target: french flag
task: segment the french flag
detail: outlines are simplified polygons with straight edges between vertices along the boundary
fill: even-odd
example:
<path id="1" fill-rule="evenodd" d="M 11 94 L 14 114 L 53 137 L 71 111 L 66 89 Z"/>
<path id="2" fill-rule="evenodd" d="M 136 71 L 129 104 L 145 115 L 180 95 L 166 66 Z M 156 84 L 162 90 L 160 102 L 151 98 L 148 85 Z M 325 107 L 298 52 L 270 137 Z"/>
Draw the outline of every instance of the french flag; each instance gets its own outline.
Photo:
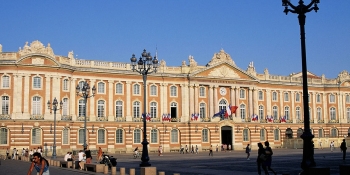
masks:
<path id="1" fill-rule="evenodd" d="M 231 105 L 227 106 L 229 107 L 226 107 L 225 118 L 226 116 L 226 118 L 232 114 L 231 111 Z"/>

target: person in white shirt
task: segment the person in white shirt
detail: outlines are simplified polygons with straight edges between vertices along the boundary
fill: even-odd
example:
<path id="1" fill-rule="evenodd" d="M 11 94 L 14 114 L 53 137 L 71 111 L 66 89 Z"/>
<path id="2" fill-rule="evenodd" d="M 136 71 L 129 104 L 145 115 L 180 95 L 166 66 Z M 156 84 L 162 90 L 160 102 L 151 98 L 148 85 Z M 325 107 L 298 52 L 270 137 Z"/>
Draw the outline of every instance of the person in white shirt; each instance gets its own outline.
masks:
<path id="1" fill-rule="evenodd" d="M 33 150 L 30 150 L 29 153 L 30 160 L 32 160 L 33 156 L 33 152 L 34 154 Z"/>
<path id="2" fill-rule="evenodd" d="M 64 161 L 68 161 L 69 156 L 69 152 L 67 152 L 67 153 L 64 157 Z"/>
<path id="3" fill-rule="evenodd" d="M 86 157 L 84 152 L 81 150 L 80 150 L 78 154 L 79 158 L 79 162 L 80 170 L 83 170 L 85 161 L 86 161 Z"/>

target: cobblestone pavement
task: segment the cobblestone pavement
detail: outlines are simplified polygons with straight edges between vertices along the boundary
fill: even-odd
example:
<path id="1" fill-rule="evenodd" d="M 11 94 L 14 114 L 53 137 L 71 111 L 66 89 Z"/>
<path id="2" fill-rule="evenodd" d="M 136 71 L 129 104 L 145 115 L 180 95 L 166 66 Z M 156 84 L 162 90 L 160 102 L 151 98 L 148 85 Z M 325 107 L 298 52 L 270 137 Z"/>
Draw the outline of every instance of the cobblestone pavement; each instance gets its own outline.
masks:
<path id="1" fill-rule="evenodd" d="M 165 171 L 165 175 L 173 175 L 173 173 L 179 173 L 182 175 L 214 175 L 218 174 L 223 175 L 230 175 L 234 174 L 241 175 L 257 175 L 256 161 L 257 153 L 254 149 L 250 160 L 246 160 L 246 155 L 243 151 L 221 152 L 214 152 L 214 157 L 209 157 L 207 152 L 201 152 L 198 154 L 188 154 L 170 153 L 166 153 L 162 156 L 158 156 L 154 153 L 149 153 L 151 166 L 157 167 L 157 171 Z M 279 174 L 288 173 L 291 175 L 296 175 L 301 171 L 300 166 L 302 155 L 302 149 L 274 149 L 273 162 L 272 168 Z M 316 148 L 314 157 L 317 167 L 330 167 L 332 175 L 339 174 L 339 164 L 350 164 L 350 159 L 348 156 L 348 161 L 342 161 L 342 155 L 339 149 L 331 153 L 329 149 L 317 150 Z M 10 160 L 2 161 L 2 165 L 0 165 L 0 174 L 5 174 L 22 175 L 27 173 L 30 163 L 26 162 Z M 126 167 L 126 173 L 128 173 L 130 168 L 135 168 L 136 172 L 136 175 L 140 174 L 139 164 L 141 159 L 132 159 L 132 153 L 123 154 L 113 154 L 113 156 L 117 158 L 118 163 L 117 168 L 118 173 L 120 167 Z M 59 174 L 69 175 L 78 174 L 103 174 L 57 167 L 50 167 L 50 174 L 54 175 Z M 62 159 L 62 157 L 58 157 L 58 159 Z M 96 160 L 92 159 L 94 163 Z"/>

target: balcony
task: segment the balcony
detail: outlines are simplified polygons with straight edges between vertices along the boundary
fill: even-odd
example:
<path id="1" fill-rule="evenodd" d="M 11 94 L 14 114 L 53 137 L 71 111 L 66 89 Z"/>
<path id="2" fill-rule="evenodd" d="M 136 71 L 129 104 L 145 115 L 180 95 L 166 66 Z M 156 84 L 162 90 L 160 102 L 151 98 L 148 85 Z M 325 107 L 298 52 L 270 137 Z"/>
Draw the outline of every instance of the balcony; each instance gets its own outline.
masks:
<path id="1" fill-rule="evenodd" d="M 44 120 L 44 116 L 42 115 L 31 115 L 30 118 L 30 120 Z"/>
<path id="2" fill-rule="evenodd" d="M 85 116 L 78 116 L 77 119 L 77 121 L 85 121 Z M 89 117 L 86 117 L 86 121 L 89 121 Z"/>
<path id="3" fill-rule="evenodd" d="M 1 114 L 0 116 L 0 120 L 10 120 L 11 119 L 11 115 L 5 114 Z"/>
<path id="4" fill-rule="evenodd" d="M 127 120 L 123 117 L 116 117 L 115 120 L 117 122 L 125 122 Z"/>
<path id="5" fill-rule="evenodd" d="M 330 120 L 329 123 L 339 123 L 339 120 Z"/>
<path id="6" fill-rule="evenodd" d="M 101 117 L 97 117 L 96 120 L 97 121 L 108 121 L 107 117 L 103 116 L 99 116 Z"/>
<path id="7" fill-rule="evenodd" d="M 324 120 L 318 120 L 317 123 L 324 123 Z"/>

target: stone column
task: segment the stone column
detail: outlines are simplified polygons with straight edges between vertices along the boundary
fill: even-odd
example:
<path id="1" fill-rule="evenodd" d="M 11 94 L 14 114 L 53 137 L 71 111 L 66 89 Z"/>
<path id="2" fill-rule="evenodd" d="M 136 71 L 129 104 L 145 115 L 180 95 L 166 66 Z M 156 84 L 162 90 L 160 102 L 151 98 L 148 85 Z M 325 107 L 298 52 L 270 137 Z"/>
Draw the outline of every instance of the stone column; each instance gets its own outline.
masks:
<path id="1" fill-rule="evenodd" d="M 258 115 L 259 111 L 258 113 L 259 106 L 258 108 L 259 104 L 258 95 L 258 90 L 257 89 L 253 89 L 253 114 L 254 114 Z"/>
<path id="2" fill-rule="evenodd" d="M 250 87 L 248 89 L 248 101 L 249 109 L 249 113 L 247 117 L 250 118 L 253 114 L 253 94 L 252 96 L 253 92 L 252 94 L 253 89 Z"/>
<path id="3" fill-rule="evenodd" d="M 322 94 L 323 100 L 323 116 L 322 114 L 324 122 L 324 123 L 328 123 L 329 119 L 328 117 L 329 117 L 328 113 L 327 110 L 328 112 L 327 105 L 328 103 L 327 98 L 327 94 L 325 93 Z"/>
<path id="4" fill-rule="evenodd" d="M 266 115 L 271 115 L 271 90 L 270 89 L 266 89 L 266 101 L 267 105 L 266 110 Z M 265 118 L 265 117 L 266 116 L 262 117 Z"/>
<path id="5" fill-rule="evenodd" d="M 232 106 L 237 106 L 236 103 L 235 99 L 236 97 L 235 91 L 235 87 L 233 86 L 231 86 L 230 89 L 230 102 Z M 237 112 L 236 113 L 232 113 L 231 116 L 234 117 L 235 117 Z"/>
<path id="6" fill-rule="evenodd" d="M 168 91 L 168 83 L 164 83 L 164 96 L 163 94 L 164 98 L 164 104 L 163 102 L 164 108 L 164 113 L 170 113 L 168 111 L 170 104 L 168 104 L 168 94 L 169 96 Z"/>
<path id="7" fill-rule="evenodd" d="M 208 90 L 209 88 L 209 105 L 208 103 L 209 109 L 209 116 L 211 119 L 212 115 L 213 117 L 215 113 L 214 112 L 214 107 L 213 102 L 214 104 L 213 99 L 213 85 L 209 85 Z"/>
<path id="8" fill-rule="evenodd" d="M 30 85 L 30 75 L 25 75 L 24 80 L 24 98 L 23 103 L 24 101 L 23 108 L 23 119 L 30 119 L 29 105 L 31 104 L 30 101 L 29 95 Z"/>
<path id="9" fill-rule="evenodd" d="M 91 97 L 86 101 L 88 101 L 87 108 L 88 109 L 90 109 L 90 114 L 86 113 L 88 114 L 85 114 L 89 116 L 89 121 L 96 121 L 96 117 L 95 110 L 97 108 L 95 104 L 96 99 L 94 98 L 96 97 Z M 90 79 L 90 84 L 89 82 L 90 87 L 90 91 L 89 95 L 91 96 L 92 95 L 92 91 L 91 90 L 94 85 L 95 85 L 95 88 L 96 87 L 95 83 L 96 85 L 96 79 Z M 97 94 L 97 89 L 96 92 Z"/>
<path id="10" fill-rule="evenodd" d="M 47 103 L 49 99 L 51 103 L 52 102 L 51 97 L 51 77 L 50 75 L 46 75 L 45 78 L 45 97 L 43 103 L 46 104 L 46 101 Z M 51 118 L 50 109 L 48 109 L 46 105 L 44 105 L 45 113 L 44 115 L 45 119 L 49 118 L 53 120 L 53 115 Z"/>
<path id="11" fill-rule="evenodd" d="M 189 115 L 191 118 L 191 114 L 195 113 L 194 112 L 194 104 L 195 106 L 194 102 L 195 104 L 194 99 L 194 86 L 191 84 L 189 87 L 189 105 L 190 111 L 189 111 L 190 113 Z"/>
<path id="12" fill-rule="evenodd" d="M 317 120 L 317 116 L 316 113 L 317 115 L 316 102 L 316 93 L 314 92 L 309 93 L 312 94 L 312 99 L 311 97 L 312 101 L 312 113 L 311 111 L 312 115 L 312 118 L 310 115 L 310 119 L 313 119 L 315 124 Z"/>
<path id="13" fill-rule="evenodd" d="M 240 106 L 239 101 L 240 97 L 239 93 L 240 87 L 235 87 L 235 105 L 238 106 L 238 110 Z"/>
<path id="14" fill-rule="evenodd" d="M 113 111 L 115 103 L 113 100 L 113 99 L 115 92 L 113 87 L 114 85 L 114 81 L 112 80 L 108 80 L 108 92 L 105 94 L 108 94 L 108 121 L 112 122 L 115 121 L 115 116 L 113 115 Z"/>
<path id="15" fill-rule="evenodd" d="M 285 115 L 284 112 L 284 104 L 283 106 L 284 102 L 284 93 L 288 93 L 286 92 L 285 92 L 281 90 L 278 92 L 280 97 L 279 98 L 280 106 L 279 104 L 280 108 L 279 106 L 279 111 L 278 118 L 276 119 L 281 119 L 279 118 Z"/>
<path id="16" fill-rule="evenodd" d="M 14 113 L 16 115 L 11 115 L 13 116 L 12 119 L 20 119 L 22 116 L 22 86 L 23 88 L 22 81 L 22 74 L 13 74 L 14 76 L 14 90 L 13 101 Z"/>
<path id="17" fill-rule="evenodd" d="M 199 85 L 197 84 L 198 85 L 194 85 L 194 113 L 199 113 L 199 98 L 198 100 L 199 96 L 199 92 L 198 91 Z"/>
<path id="18" fill-rule="evenodd" d="M 189 104 L 188 87 L 186 83 L 180 85 L 182 94 L 182 112 L 181 121 L 188 122 L 189 120 L 189 109 L 190 105 Z M 164 104 L 163 106 L 165 106 Z"/>
<path id="19" fill-rule="evenodd" d="M 292 104 L 290 112 L 290 116 L 289 120 L 293 120 L 293 123 L 295 123 L 295 91 L 291 91 L 291 106 Z"/>
<path id="20" fill-rule="evenodd" d="M 132 121 L 131 110 L 131 105 L 132 107 L 131 100 L 131 83 L 133 82 L 129 81 L 126 81 L 126 87 L 124 93 L 125 96 L 126 94 L 126 102 L 124 106 L 123 105 L 124 109 L 126 106 L 126 121 Z"/>
<path id="21" fill-rule="evenodd" d="M 76 97 L 76 87 L 78 84 L 76 82 L 77 79 L 75 78 L 71 78 L 70 86 L 70 90 L 69 94 L 70 92 L 69 98 L 70 96 L 69 103 L 69 110 L 70 114 L 72 117 L 72 121 L 76 121 L 77 119 L 77 115 L 76 111 L 78 110 L 75 110 L 79 107 L 76 106 L 77 95 Z"/>
<path id="22" fill-rule="evenodd" d="M 218 86 L 216 85 L 214 85 L 213 89 L 214 93 L 213 91 L 214 95 L 214 99 L 213 103 L 214 109 L 214 114 L 218 112 L 219 112 L 218 105 Z"/>

